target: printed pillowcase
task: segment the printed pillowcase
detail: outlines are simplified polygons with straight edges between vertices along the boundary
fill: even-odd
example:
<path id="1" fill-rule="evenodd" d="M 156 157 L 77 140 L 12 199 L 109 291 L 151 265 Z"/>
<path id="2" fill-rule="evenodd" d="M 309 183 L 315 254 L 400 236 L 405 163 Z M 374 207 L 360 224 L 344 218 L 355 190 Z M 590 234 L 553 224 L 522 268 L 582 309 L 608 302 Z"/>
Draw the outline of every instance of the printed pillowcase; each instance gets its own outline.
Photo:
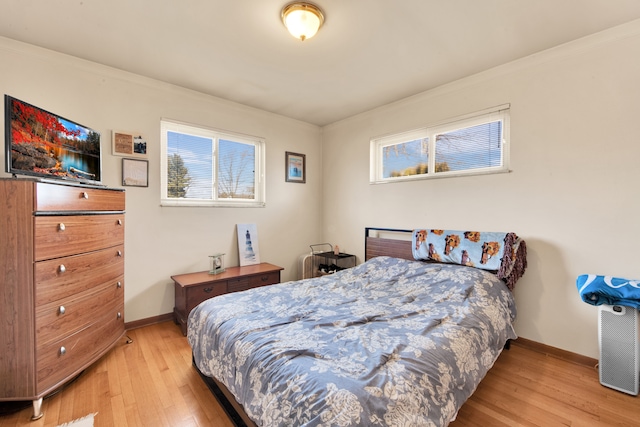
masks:
<path id="1" fill-rule="evenodd" d="M 504 252 L 504 241 L 507 233 L 449 230 L 425 229 L 415 229 L 412 236 L 412 247 L 413 255 L 416 260 L 430 260 L 440 262 L 458 264 L 488 270 L 499 270 Z"/>

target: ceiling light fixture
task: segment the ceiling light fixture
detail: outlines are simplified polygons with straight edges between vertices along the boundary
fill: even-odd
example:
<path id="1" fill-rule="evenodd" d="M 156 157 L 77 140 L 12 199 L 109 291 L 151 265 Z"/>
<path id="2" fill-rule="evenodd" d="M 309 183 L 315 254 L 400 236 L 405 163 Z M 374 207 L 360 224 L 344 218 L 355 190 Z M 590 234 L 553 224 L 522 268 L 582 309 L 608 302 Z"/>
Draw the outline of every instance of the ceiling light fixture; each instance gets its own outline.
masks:
<path id="1" fill-rule="evenodd" d="M 324 21 L 324 16 L 320 8 L 313 4 L 306 2 L 294 2 L 285 6 L 282 11 L 281 16 L 284 25 L 293 36 L 303 41 L 314 36 L 322 25 Z"/>

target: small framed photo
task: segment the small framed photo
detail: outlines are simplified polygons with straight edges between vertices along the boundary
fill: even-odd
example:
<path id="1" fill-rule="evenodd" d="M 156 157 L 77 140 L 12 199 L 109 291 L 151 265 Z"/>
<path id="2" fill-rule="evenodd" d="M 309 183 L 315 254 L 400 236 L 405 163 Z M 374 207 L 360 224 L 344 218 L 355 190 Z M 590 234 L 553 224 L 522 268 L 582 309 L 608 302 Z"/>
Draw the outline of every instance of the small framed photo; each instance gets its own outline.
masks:
<path id="1" fill-rule="evenodd" d="M 306 155 L 297 153 L 290 152 L 286 152 L 285 155 L 286 182 L 306 183 Z"/>
<path id="2" fill-rule="evenodd" d="M 132 133 L 114 130 L 112 133 L 112 146 L 113 154 L 115 155 L 131 157 L 146 157 L 147 153 L 147 143 L 145 138 L 141 135 L 136 133 Z"/>
<path id="3" fill-rule="evenodd" d="M 148 160 L 145 160 L 122 158 L 122 185 L 125 186 L 148 187 Z"/>

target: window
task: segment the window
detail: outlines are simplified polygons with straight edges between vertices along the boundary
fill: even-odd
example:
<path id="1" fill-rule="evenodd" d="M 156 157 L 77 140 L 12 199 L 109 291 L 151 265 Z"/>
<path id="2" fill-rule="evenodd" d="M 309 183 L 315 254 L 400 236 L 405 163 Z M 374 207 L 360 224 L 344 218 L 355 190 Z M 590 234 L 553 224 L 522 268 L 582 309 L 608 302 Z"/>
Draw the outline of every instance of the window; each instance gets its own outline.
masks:
<path id="1" fill-rule="evenodd" d="M 220 206 L 261 207 L 265 205 L 264 161 L 265 142 L 260 138 L 209 129 L 170 121 L 161 120 L 161 174 L 162 178 L 161 191 L 161 205 L 166 206 Z"/>
<path id="2" fill-rule="evenodd" d="M 506 105 L 452 120 L 446 123 L 393 135 L 371 139 L 370 183 L 381 183 L 430 178 L 476 174 L 508 172 L 509 105 Z"/>

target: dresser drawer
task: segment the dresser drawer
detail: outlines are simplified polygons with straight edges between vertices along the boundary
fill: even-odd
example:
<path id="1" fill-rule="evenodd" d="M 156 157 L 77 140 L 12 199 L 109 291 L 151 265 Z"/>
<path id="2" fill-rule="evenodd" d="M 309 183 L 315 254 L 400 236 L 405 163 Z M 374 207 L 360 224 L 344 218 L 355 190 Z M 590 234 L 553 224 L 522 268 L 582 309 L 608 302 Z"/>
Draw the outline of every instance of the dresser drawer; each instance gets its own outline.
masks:
<path id="1" fill-rule="evenodd" d="M 44 345 L 52 341 L 58 341 L 83 329 L 95 321 L 93 319 L 104 317 L 110 313 L 117 312 L 124 300 L 124 288 L 115 284 L 109 283 L 97 287 L 80 295 L 74 295 L 36 308 L 36 342 L 40 345 Z"/>
<path id="2" fill-rule="evenodd" d="M 186 306 L 186 316 L 195 306 L 208 299 L 220 295 L 225 294 L 228 288 L 225 281 L 220 282 L 205 284 L 191 287 L 187 289 Z"/>
<path id="3" fill-rule="evenodd" d="M 41 216 L 35 217 L 35 257 L 36 261 L 44 260 L 97 250 L 124 242 L 124 214 L 102 215 L 52 216 Z"/>
<path id="4" fill-rule="evenodd" d="M 124 245 L 85 254 L 44 261 L 35 263 L 35 294 L 36 306 L 60 300 L 83 292 L 103 284 L 116 284 L 120 282 L 124 286 Z"/>
<path id="5" fill-rule="evenodd" d="M 99 318 L 94 318 L 95 322 L 72 335 L 61 340 L 42 345 L 36 344 L 36 365 L 38 389 L 44 390 L 57 385 L 62 381 L 75 374 L 80 372 L 91 363 L 98 359 L 106 350 L 113 346 L 124 333 L 124 318 L 122 314 L 125 305 L 121 304 L 116 311 Z"/>
<path id="6" fill-rule="evenodd" d="M 121 191 L 105 189 L 88 188 L 76 186 L 59 185 L 47 183 L 36 183 L 35 211 L 124 211 L 125 207 L 125 193 Z"/>

